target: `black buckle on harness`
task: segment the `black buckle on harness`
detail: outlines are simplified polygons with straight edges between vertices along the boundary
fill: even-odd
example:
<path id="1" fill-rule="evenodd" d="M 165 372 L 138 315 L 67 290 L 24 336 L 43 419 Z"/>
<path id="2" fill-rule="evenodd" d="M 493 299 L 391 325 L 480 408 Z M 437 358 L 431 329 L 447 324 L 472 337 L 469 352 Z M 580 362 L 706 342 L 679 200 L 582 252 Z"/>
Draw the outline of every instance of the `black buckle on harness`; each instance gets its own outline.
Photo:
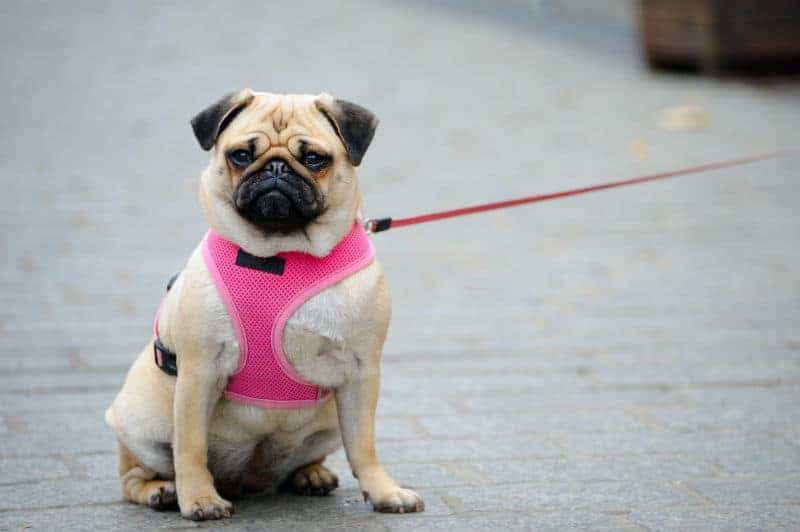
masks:
<path id="1" fill-rule="evenodd" d="M 166 287 L 166 291 L 169 292 L 169 291 L 172 287 L 179 276 L 181 272 L 177 272 L 179 273 L 174 274 L 169 280 Z"/>
<path id="2" fill-rule="evenodd" d="M 155 339 L 154 344 L 154 357 L 156 365 L 167 374 L 172 376 L 176 376 L 178 372 L 176 354 L 168 350 L 161 341 L 160 339 Z"/>
<path id="3" fill-rule="evenodd" d="M 177 358 L 176 354 L 168 349 L 159 338 L 155 338 L 153 346 L 154 350 L 154 359 L 157 366 L 168 375 L 175 376 L 177 375 Z M 171 277 L 168 282 L 166 287 L 166 291 L 169 292 L 181 272 L 178 272 Z"/>

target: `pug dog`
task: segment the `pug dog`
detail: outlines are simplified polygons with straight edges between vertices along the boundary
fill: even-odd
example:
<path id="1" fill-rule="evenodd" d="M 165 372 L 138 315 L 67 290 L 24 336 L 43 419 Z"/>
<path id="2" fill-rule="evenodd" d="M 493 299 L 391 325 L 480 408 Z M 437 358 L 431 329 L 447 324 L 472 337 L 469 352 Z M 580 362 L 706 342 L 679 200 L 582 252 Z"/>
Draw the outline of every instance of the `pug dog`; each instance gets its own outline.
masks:
<path id="1" fill-rule="evenodd" d="M 338 477 L 323 465 L 324 458 L 342 445 L 364 497 L 378 512 L 421 512 L 425 507 L 418 493 L 400 487 L 380 466 L 375 451 L 375 414 L 379 388 L 379 362 L 390 318 L 390 297 L 378 259 L 309 298 L 288 316 L 281 340 L 286 361 L 302 379 L 329 391 L 331 398 L 309 406 L 275 409 L 230 400 L 223 392 L 240 365 L 240 345 L 232 321 L 198 246 L 164 297 L 157 318 L 157 333 L 131 366 L 123 386 L 104 417 L 118 437 L 122 494 L 126 500 L 160 509 L 178 506 L 183 516 L 197 521 L 231 516 L 233 505 L 227 500 L 251 492 L 271 492 L 282 486 L 307 495 L 325 495 L 338 486 Z M 289 252 L 324 258 L 346 237 L 360 218 L 360 193 L 355 171 L 371 142 L 379 120 L 364 107 L 326 95 L 282 95 L 244 90 L 227 96 L 198 114 L 191 122 L 199 145 L 213 155 L 200 180 L 200 204 L 211 229 L 251 257 L 266 258 Z M 171 374 L 154 362 L 154 341 L 166 352 L 175 353 L 176 374 Z"/>

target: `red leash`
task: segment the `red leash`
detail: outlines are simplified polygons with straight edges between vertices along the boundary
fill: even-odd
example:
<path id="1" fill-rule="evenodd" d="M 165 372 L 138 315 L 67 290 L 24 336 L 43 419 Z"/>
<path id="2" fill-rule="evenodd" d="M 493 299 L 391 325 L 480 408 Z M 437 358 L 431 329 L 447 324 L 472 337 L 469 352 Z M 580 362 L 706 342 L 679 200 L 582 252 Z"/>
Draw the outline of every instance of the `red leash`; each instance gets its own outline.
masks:
<path id="1" fill-rule="evenodd" d="M 710 171 L 793 155 L 798 150 L 783 150 L 763 154 L 716 162 L 660 173 L 628 179 L 609 182 L 552 193 L 531 196 L 442 211 L 410 217 L 394 219 L 390 217 L 385 218 L 369 219 L 365 221 L 365 228 L 368 233 L 373 233 L 385 231 L 389 229 L 412 225 L 499 209 L 540 202 L 618 187 L 648 182 L 673 177 Z"/>

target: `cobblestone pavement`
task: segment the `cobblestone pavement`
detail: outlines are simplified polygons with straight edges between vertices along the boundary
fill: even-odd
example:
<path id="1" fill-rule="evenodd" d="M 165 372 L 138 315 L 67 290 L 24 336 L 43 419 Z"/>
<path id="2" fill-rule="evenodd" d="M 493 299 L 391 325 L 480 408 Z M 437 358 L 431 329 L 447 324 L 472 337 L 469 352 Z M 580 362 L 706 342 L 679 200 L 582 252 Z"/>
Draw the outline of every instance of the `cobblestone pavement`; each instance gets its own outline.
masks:
<path id="1" fill-rule="evenodd" d="M 379 235 L 374 237 L 394 294 L 394 319 L 386 349 L 378 428 L 380 456 L 391 474 L 426 496 L 426 513 L 402 516 L 376 515 L 362 502 L 341 453 L 329 460 L 344 484 L 333 496 L 320 499 L 283 496 L 246 500 L 231 521 L 200 525 L 120 501 L 112 435 L 101 419 L 128 366 L 149 335 L 153 312 L 167 278 L 180 267 L 205 229 L 194 192 L 205 158 L 190 133 L 187 119 L 222 93 L 244 86 L 286 92 L 324 90 L 365 104 L 383 119 L 361 172 L 366 210 L 373 215 L 408 215 L 434 209 L 588 184 L 602 177 L 622 177 L 788 146 L 798 138 L 800 85 L 770 81 L 746 82 L 649 73 L 640 65 L 632 29 L 621 19 L 560 9 L 557 2 L 510 2 L 468 13 L 464 3 L 382 2 L 304 2 L 302 8 L 262 3 L 3 3 L 0 7 L 1 73 L 0 162 L 3 264 L 0 274 L 0 530 L 298 529 L 776 530 L 800 528 L 800 225 L 797 159 L 788 159 Z M 696 131 L 674 131 L 658 125 L 661 111 L 691 104 L 705 117 Z"/>

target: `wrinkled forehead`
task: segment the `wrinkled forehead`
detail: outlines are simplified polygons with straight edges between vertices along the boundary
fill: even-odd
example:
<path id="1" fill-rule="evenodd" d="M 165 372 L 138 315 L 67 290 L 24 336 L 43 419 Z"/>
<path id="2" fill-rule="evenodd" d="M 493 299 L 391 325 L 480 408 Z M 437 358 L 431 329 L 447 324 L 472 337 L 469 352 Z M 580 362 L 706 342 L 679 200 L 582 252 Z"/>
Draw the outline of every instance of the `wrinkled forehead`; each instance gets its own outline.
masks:
<path id="1" fill-rule="evenodd" d="M 292 137 L 297 136 L 307 136 L 327 138 L 336 134 L 323 114 L 318 110 L 315 103 L 319 97 L 315 95 L 287 95 L 267 93 L 255 93 L 253 100 L 233 121 L 223 134 L 226 140 L 234 140 L 239 136 L 251 133 L 259 133 L 267 136 L 271 145 L 284 144 Z"/>

